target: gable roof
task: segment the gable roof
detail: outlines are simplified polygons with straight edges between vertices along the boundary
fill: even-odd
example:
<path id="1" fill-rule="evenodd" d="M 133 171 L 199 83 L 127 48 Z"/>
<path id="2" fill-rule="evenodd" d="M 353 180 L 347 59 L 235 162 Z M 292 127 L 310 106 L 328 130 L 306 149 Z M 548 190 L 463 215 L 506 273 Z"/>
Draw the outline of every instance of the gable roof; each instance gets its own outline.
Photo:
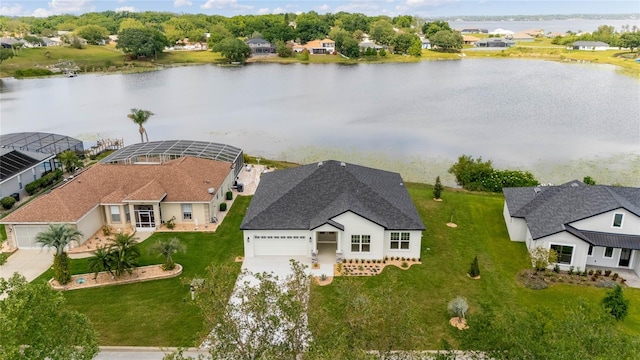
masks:
<path id="1" fill-rule="evenodd" d="M 208 192 L 209 188 L 219 189 L 227 176 L 232 171 L 230 163 L 192 157 L 183 157 L 160 164 L 138 164 L 132 165 L 99 163 L 87 169 L 66 183 L 44 195 L 39 197 L 2 219 L 1 223 L 14 223 L 29 222 L 33 223 L 66 222 L 76 222 L 96 206 L 100 204 L 119 204 L 130 201 L 201 202 L 210 202 L 214 195 Z"/>
<path id="2" fill-rule="evenodd" d="M 348 212 L 352 212 L 390 230 L 423 230 L 424 226 L 399 174 L 367 167 L 331 160 L 263 174 L 262 178 L 241 225 L 241 230 L 292 229 L 313 229 L 328 223 L 340 229 L 342 225 L 333 220 L 336 216 Z"/>
<path id="3" fill-rule="evenodd" d="M 575 180 L 558 186 L 504 188 L 503 193 L 511 216 L 525 219 L 533 239 L 538 239 L 565 230 L 567 225 L 573 222 L 587 218 L 617 209 L 623 208 L 640 217 L 640 188 L 619 187 L 600 185 L 587 185 L 579 181 Z"/>
<path id="4" fill-rule="evenodd" d="M 262 38 L 251 38 L 253 39 L 246 40 L 245 43 L 248 44 L 265 44 L 265 46 L 269 46 L 272 44 L 266 40 Z"/>

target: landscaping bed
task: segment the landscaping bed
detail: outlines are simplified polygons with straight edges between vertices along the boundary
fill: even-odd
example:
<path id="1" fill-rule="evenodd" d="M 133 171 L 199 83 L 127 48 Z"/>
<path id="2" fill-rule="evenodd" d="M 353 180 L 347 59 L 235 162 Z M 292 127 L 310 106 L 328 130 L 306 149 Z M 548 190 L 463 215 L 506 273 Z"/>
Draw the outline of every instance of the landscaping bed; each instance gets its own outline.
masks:
<path id="1" fill-rule="evenodd" d="M 155 280 L 170 278 L 178 276 L 182 273 L 182 266 L 179 264 L 175 264 L 175 268 L 171 270 L 166 271 L 162 269 L 162 265 L 153 265 L 134 268 L 130 274 L 125 272 L 121 277 L 114 277 L 110 272 L 100 272 L 97 274 L 90 273 L 73 275 L 70 282 L 64 285 L 59 284 L 54 278 L 48 281 L 54 290 L 75 290 L 96 287 L 118 285 Z"/>
<path id="2" fill-rule="evenodd" d="M 340 264 L 336 264 L 334 268 L 334 276 L 371 276 L 380 274 L 386 266 L 395 266 L 401 269 L 406 270 L 410 268 L 413 265 L 421 264 L 420 259 L 398 258 L 386 258 L 383 260 L 352 260 L 354 259 L 345 260 Z"/>
<path id="3" fill-rule="evenodd" d="M 570 273 L 566 271 L 543 271 L 537 272 L 533 269 L 526 269 L 519 272 L 516 277 L 518 281 L 526 287 L 531 289 L 538 290 L 544 289 L 553 284 L 570 284 L 591 286 L 609 288 L 613 288 L 617 284 L 625 285 L 626 279 L 609 270 L 604 271 L 600 270 L 592 270 L 580 272 L 574 272 Z"/>

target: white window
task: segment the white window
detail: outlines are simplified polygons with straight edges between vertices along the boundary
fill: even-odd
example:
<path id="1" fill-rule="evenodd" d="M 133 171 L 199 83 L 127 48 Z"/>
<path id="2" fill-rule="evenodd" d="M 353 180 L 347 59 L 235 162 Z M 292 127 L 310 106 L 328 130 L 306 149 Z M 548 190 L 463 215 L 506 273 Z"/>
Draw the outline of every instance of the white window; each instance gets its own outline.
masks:
<path id="1" fill-rule="evenodd" d="M 612 247 L 606 247 L 604 254 L 604 257 L 607 258 L 612 258 L 613 256 L 613 252 L 614 248 Z"/>
<path id="2" fill-rule="evenodd" d="M 612 227 L 621 228 L 622 226 L 624 214 L 620 213 L 615 213 L 614 216 L 613 220 Z"/>
<path id="3" fill-rule="evenodd" d="M 401 233 L 397 232 L 393 232 L 391 233 L 390 244 L 390 249 L 405 249 L 403 250 L 409 249 L 410 237 L 410 233 L 408 232 L 403 232 Z"/>
<path id="4" fill-rule="evenodd" d="M 120 207 L 116 205 L 112 205 L 110 206 L 111 222 L 114 223 L 119 223 L 121 222 Z"/>
<path id="5" fill-rule="evenodd" d="M 354 252 L 370 252 L 370 235 L 352 235 L 351 238 L 351 251 Z"/>
<path id="6" fill-rule="evenodd" d="M 183 220 L 191 220 L 192 218 L 192 205 L 190 204 L 182 204 L 182 216 Z"/>
<path id="7" fill-rule="evenodd" d="M 557 245 L 553 244 L 549 247 L 556 252 L 558 256 L 557 262 L 560 264 L 565 264 L 570 265 L 572 260 L 573 248 L 573 246 L 561 245 Z"/>

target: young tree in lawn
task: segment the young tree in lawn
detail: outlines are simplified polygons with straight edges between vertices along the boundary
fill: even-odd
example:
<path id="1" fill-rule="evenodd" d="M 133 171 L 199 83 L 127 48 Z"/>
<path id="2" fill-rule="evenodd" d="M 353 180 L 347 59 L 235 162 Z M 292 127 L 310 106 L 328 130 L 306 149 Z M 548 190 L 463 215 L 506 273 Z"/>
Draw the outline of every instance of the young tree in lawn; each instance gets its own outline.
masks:
<path id="1" fill-rule="evenodd" d="M 480 274 L 479 266 L 478 263 L 478 259 L 476 255 L 470 266 L 469 275 L 469 276 L 473 278 L 479 276 Z"/>
<path id="2" fill-rule="evenodd" d="M 538 246 L 530 251 L 530 257 L 532 265 L 537 274 L 540 271 L 546 271 L 549 265 L 557 262 L 558 256 L 555 250 L 551 249 L 547 249 L 541 246 Z"/>
<path id="3" fill-rule="evenodd" d="M 452 316 L 458 317 L 458 322 L 462 322 L 466 317 L 469 307 L 467 301 L 464 297 L 458 296 L 449 302 L 448 306 L 448 310 Z"/>
<path id="4" fill-rule="evenodd" d="M 163 270 L 171 270 L 175 268 L 175 264 L 172 258 L 173 255 L 179 252 L 183 252 L 186 250 L 186 246 L 183 244 L 181 244 L 179 239 L 175 237 L 165 241 L 160 241 L 156 243 L 152 246 L 151 250 L 155 252 L 160 256 L 165 256 L 165 261 L 162 266 Z"/>
<path id="5" fill-rule="evenodd" d="M 441 195 L 444 188 L 442 184 L 439 176 L 437 176 L 434 187 L 433 192 L 435 199 L 441 199 Z"/>
<path id="6" fill-rule="evenodd" d="M 68 256 L 64 249 L 71 241 L 79 241 L 82 237 L 82 233 L 74 227 L 68 224 L 50 224 L 48 229 L 36 235 L 36 241 L 45 246 L 53 247 L 55 249 L 54 260 L 54 278 L 62 285 L 66 284 L 71 280 L 71 276 L 69 268 L 69 261 Z"/>
<path id="7" fill-rule="evenodd" d="M 628 313 L 629 301 L 628 299 L 625 299 L 620 285 L 616 285 L 614 289 L 610 290 L 602 300 L 602 303 L 605 308 L 605 310 L 617 320 L 619 321 L 624 320 Z"/>
<path id="8" fill-rule="evenodd" d="M 149 142 L 148 135 L 143 125 L 153 115 L 155 114 L 150 111 L 134 108 L 132 108 L 130 113 L 126 116 L 129 118 L 135 123 L 139 126 L 139 131 L 141 138 L 141 142 L 144 142 L 143 134 L 146 138 L 146 141 Z"/>
<path id="9" fill-rule="evenodd" d="M 65 299 L 62 292 L 52 290 L 47 283 L 36 282 L 30 283 L 21 275 L 17 273 L 7 280 L 0 277 L 0 298 L 4 297 L 0 302 L 0 323 L 2 327 L 0 334 L 0 359 L 41 359 L 62 360 L 75 359 L 82 360 L 95 358 L 99 351 L 96 332 L 86 316 L 75 311 L 70 310 L 64 305 Z"/>

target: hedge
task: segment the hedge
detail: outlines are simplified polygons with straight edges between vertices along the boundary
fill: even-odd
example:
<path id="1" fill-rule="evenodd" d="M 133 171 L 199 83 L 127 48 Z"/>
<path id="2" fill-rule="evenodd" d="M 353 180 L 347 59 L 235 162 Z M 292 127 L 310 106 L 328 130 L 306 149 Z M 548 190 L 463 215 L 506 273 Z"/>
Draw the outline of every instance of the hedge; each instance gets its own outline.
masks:
<path id="1" fill-rule="evenodd" d="M 0 198 L 0 203 L 4 209 L 8 210 L 12 208 L 16 201 L 13 197 L 9 196 L 8 196 L 1 199 Z"/>

